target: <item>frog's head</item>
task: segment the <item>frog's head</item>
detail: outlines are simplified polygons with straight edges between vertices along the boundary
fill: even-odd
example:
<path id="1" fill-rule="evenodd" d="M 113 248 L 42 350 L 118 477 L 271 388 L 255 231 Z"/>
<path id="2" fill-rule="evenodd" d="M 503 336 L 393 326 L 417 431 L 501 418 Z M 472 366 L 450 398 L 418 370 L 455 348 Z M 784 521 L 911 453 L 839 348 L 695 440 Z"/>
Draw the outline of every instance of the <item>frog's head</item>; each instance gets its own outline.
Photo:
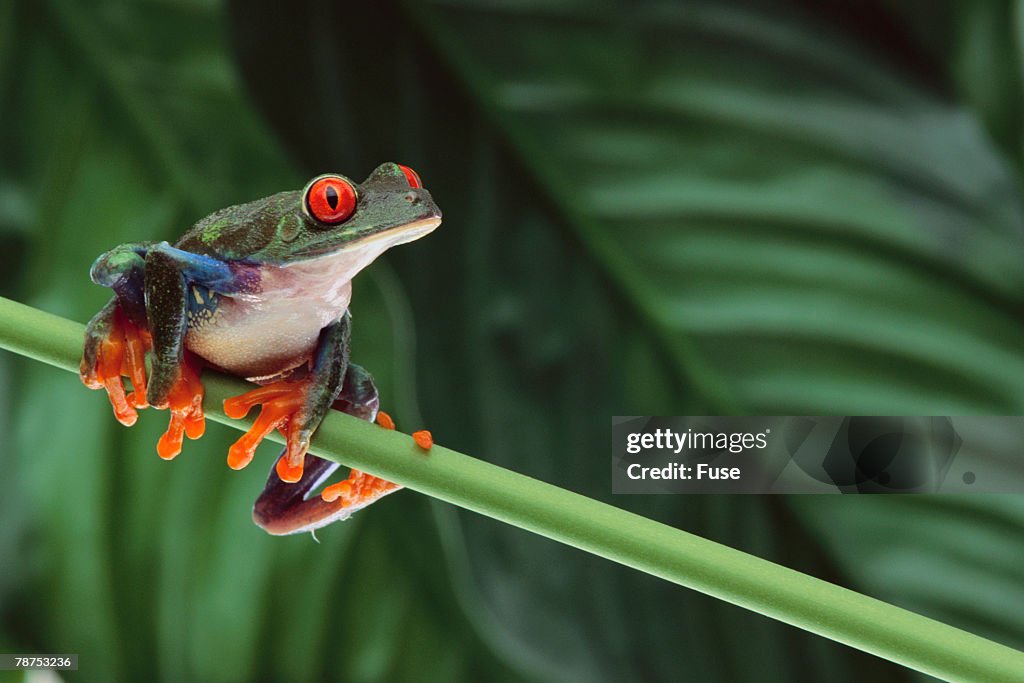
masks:
<path id="1" fill-rule="evenodd" d="M 441 213 L 415 172 L 410 168 L 394 163 L 385 163 L 376 168 L 363 183 L 356 185 L 343 176 L 332 174 L 321 175 L 310 181 L 302 192 L 301 210 L 303 226 L 292 242 L 291 255 L 296 258 L 308 258 L 341 251 L 369 249 L 379 253 L 390 247 L 415 240 L 434 230 L 441 223 Z"/>
<path id="2" fill-rule="evenodd" d="M 217 212 L 197 224 L 197 236 L 206 247 L 222 255 L 263 263 L 283 265 L 343 254 L 355 264 L 367 264 L 388 248 L 418 239 L 434 230 L 441 223 L 441 212 L 413 169 L 394 163 L 384 163 L 376 169 L 359 185 L 339 174 L 325 174 L 315 177 L 300 191 L 284 192 L 265 199 Z"/>

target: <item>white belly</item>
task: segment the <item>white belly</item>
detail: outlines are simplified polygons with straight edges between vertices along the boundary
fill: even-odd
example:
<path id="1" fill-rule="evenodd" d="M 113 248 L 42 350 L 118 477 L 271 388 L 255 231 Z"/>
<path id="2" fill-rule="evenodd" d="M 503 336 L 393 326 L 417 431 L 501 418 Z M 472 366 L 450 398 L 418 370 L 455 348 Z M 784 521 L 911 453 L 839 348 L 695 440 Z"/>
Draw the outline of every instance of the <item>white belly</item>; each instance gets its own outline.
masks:
<path id="1" fill-rule="evenodd" d="M 351 283 L 347 272 L 334 268 L 327 258 L 282 268 L 267 267 L 262 273 L 261 294 L 255 295 L 219 296 L 219 303 L 213 315 L 190 324 L 186 337 L 186 347 L 208 361 L 232 373 L 251 379 L 266 378 L 289 370 L 307 362 L 314 352 L 322 329 L 341 318 L 346 311 L 351 299 Z"/>

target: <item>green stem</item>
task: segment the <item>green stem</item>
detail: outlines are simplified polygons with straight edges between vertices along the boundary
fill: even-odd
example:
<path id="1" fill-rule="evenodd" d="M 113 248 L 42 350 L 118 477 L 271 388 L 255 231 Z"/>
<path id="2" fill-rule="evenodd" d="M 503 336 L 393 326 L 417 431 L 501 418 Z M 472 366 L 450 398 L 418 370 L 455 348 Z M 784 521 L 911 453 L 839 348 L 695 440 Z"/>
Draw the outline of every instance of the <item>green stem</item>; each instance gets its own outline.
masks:
<path id="1" fill-rule="evenodd" d="M 403 435 L 333 411 L 319 428 L 312 449 L 315 454 L 387 478 L 415 490 L 707 594 L 945 680 L 993 682 L 1024 680 L 1024 653 L 948 625 L 728 547 L 439 446 L 426 454 Z M 67 370 L 77 370 L 83 329 L 80 325 L 0 297 L 0 346 Z M 220 407 L 224 399 L 247 389 L 240 379 L 209 372 L 203 376 L 207 392 L 207 414 L 214 420 L 240 428 L 246 423 L 225 418 Z"/>

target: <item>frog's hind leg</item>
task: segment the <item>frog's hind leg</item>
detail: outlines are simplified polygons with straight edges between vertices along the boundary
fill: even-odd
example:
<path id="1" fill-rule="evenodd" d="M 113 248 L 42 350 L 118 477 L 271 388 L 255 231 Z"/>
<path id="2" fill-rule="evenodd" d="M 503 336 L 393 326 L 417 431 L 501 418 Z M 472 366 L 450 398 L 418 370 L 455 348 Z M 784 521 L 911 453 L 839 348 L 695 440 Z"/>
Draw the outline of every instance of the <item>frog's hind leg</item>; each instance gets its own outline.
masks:
<path id="1" fill-rule="evenodd" d="M 335 521 L 332 517 L 333 507 L 329 510 L 319 496 L 310 497 L 311 493 L 339 467 L 337 463 L 307 454 L 304 461 L 302 478 L 297 482 L 288 484 L 281 481 L 275 469 L 271 469 L 264 490 L 253 507 L 253 519 L 264 530 L 273 535 L 283 535 L 314 530 Z M 279 458 L 287 457 L 283 449 Z"/>
<path id="2" fill-rule="evenodd" d="M 274 469 L 270 473 L 264 490 L 253 507 L 253 519 L 259 526 L 272 535 L 285 535 L 312 531 L 348 518 L 355 512 L 372 504 L 381 498 L 402 488 L 398 484 L 352 469 L 347 480 L 326 489 L 323 495 L 318 495 L 314 492 L 340 465 L 331 461 L 306 453 L 301 480 L 295 483 L 283 483 Z M 347 487 L 347 495 L 338 495 L 327 501 L 323 496 L 330 490 L 340 486 Z M 279 457 L 286 457 L 284 450 Z"/>
<path id="3" fill-rule="evenodd" d="M 272 535 L 282 535 L 310 531 L 347 518 L 356 511 L 401 488 L 396 484 L 353 469 L 345 481 L 328 487 L 319 496 L 313 492 L 340 466 L 335 463 L 309 454 L 305 454 L 301 478 L 295 484 L 284 483 L 278 475 L 281 460 L 287 459 L 287 448 L 279 457 L 279 464 L 271 470 L 266 486 L 253 509 L 254 521 Z M 371 376 L 361 367 L 350 363 L 346 371 L 343 388 L 332 408 L 372 422 L 378 413 L 378 395 Z"/>

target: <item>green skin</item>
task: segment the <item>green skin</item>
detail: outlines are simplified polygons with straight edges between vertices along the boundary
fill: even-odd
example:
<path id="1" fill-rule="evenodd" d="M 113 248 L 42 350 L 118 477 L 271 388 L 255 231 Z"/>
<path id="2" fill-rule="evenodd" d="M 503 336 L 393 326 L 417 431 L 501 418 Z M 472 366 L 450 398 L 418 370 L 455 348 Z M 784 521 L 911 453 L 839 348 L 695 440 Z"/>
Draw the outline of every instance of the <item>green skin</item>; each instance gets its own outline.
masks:
<path id="1" fill-rule="evenodd" d="M 91 268 L 92 280 L 113 289 L 116 294 L 87 326 L 83 367 L 95 367 L 102 342 L 112 330 L 114 313 L 119 306 L 133 323 L 149 330 L 153 340 L 152 364 L 146 389 L 147 402 L 157 407 L 167 406 L 168 394 L 180 376 L 185 348 L 220 369 L 258 381 L 312 376 L 303 407 L 296 416 L 299 442 L 305 446 L 331 406 L 372 421 L 377 411 L 377 393 L 369 374 L 349 360 L 351 278 L 386 249 L 422 237 L 440 224 L 441 213 L 426 190 L 412 186 L 398 164 L 384 163 L 357 187 L 358 200 L 353 215 L 337 225 L 324 224 L 310 214 L 305 197 L 316 178 L 303 190 L 284 192 L 256 201 L 219 210 L 196 223 L 172 246 L 165 242 L 124 244 L 102 255 Z M 257 522 L 275 534 L 306 530 L 278 523 L 307 503 L 305 496 L 333 471 L 333 463 L 306 455 L 305 475 L 297 484 L 283 484 L 272 474 L 254 512 Z M 314 527 L 336 520 L 318 521 Z"/>

